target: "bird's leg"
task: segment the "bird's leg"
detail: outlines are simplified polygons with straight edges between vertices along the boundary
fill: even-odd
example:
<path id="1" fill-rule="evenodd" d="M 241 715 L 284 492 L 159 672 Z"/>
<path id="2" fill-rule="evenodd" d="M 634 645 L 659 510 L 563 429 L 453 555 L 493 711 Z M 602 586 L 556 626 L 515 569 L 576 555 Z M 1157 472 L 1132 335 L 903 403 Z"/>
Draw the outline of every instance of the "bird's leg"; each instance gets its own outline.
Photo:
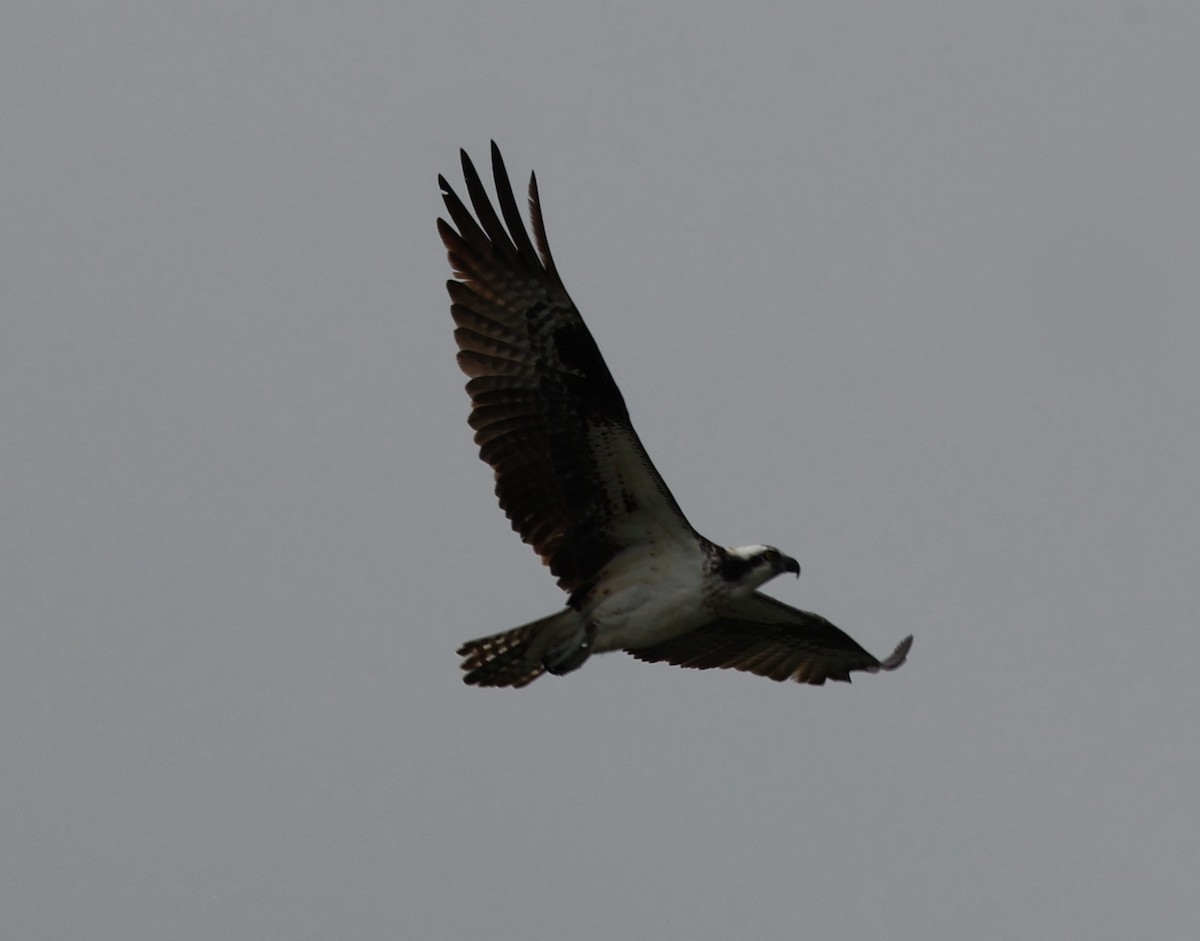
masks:
<path id="1" fill-rule="evenodd" d="M 546 651 L 543 662 L 547 671 L 556 675 L 563 675 L 579 668 L 592 654 L 596 632 L 595 624 L 587 623 L 579 630 Z"/>

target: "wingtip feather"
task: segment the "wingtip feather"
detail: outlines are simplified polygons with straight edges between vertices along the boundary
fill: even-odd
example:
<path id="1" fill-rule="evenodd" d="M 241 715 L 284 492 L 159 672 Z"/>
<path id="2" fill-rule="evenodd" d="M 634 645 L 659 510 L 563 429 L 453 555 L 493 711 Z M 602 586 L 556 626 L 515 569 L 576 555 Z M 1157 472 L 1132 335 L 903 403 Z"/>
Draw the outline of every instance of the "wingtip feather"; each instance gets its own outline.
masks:
<path id="1" fill-rule="evenodd" d="M 897 645 L 892 654 L 880 663 L 880 669 L 886 671 L 895 670 L 905 662 L 913 642 L 913 635 L 909 635 Z"/>

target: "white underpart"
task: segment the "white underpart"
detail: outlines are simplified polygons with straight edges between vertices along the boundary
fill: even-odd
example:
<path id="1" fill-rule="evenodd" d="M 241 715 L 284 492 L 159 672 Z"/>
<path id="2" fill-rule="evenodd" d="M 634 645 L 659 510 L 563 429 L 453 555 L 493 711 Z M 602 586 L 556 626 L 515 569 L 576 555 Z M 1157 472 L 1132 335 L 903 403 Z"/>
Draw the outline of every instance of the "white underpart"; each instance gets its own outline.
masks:
<path id="1" fill-rule="evenodd" d="M 649 646 L 673 638 L 711 620 L 713 611 L 705 604 L 708 557 L 693 540 L 691 548 L 664 545 L 635 547 L 620 554 L 601 573 L 596 591 L 581 616 L 596 628 L 594 652 Z"/>
<path id="2" fill-rule="evenodd" d="M 725 583 L 710 569 L 711 559 L 693 537 L 685 544 L 642 545 L 627 550 L 612 560 L 601 573 L 589 602 L 579 613 L 582 622 L 596 627 L 593 653 L 650 646 L 673 638 L 711 621 L 719 608 L 751 593 L 776 573 L 768 566 L 754 569 L 739 583 Z M 747 547 L 751 555 L 763 547 Z"/>
<path id="3" fill-rule="evenodd" d="M 598 464 L 604 500 L 614 507 L 621 507 L 631 498 L 636 510 L 618 516 L 611 534 L 628 548 L 614 557 L 595 579 L 593 592 L 579 613 L 582 624 L 595 626 L 592 653 L 643 647 L 674 638 L 713 619 L 713 603 L 750 593 L 774 573 L 766 567 L 751 572 L 743 584 L 727 585 L 711 568 L 712 560 L 700 539 L 660 490 L 643 452 L 626 426 L 616 423 L 593 426 L 588 441 L 594 452 L 607 458 Z M 764 550 L 763 546 L 751 546 L 731 551 L 748 557 Z"/>

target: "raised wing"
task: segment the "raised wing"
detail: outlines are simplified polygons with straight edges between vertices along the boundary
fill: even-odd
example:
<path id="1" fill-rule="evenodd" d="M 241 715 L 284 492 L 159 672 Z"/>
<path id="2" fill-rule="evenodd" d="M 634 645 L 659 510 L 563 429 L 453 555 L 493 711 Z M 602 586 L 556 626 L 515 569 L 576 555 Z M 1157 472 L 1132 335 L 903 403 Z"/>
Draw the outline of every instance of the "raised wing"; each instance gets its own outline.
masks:
<path id="1" fill-rule="evenodd" d="M 852 671 L 874 672 L 897 669 L 905 660 L 913 640 L 911 635 L 903 640 L 886 660 L 879 661 L 843 632 L 821 616 L 791 607 L 756 591 L 738 602 L 723 616 L 712 622 L 676 638 L 650 647 L 628 650 L 633 656 L 644 661 L 668 663 L 694 669 L 731 668 L 782 681 L 791 679 L 801 683 L 821 686 L 828 680 L 849 682 Z"/>
<path id="2" fill-rule="evenodd" d="M 534 241 L 526 231 L 498 147 L 491 150 L 495 187 L 503 220 L 498 216 L 470 159 L 462 152 L 463 173 L 474 217 L 443 177 L 438 179 L 453 227 L 440 218 L 437 225 L 457 281 L 447 281 L 460 366 L 470 379 L 466 387 L 472 402 L 471 423 L 482 459 L 495 470 L 497 496 L 515 531 L 540 554 L 565 590 L 574 591 L 587 584 L 619 550 L 643 541 L 697 539 L 634 432 L 622 397 L 592 337 L 559 278 L 546 239 L 535 178 L 530 178 L 529 205 Z"/>

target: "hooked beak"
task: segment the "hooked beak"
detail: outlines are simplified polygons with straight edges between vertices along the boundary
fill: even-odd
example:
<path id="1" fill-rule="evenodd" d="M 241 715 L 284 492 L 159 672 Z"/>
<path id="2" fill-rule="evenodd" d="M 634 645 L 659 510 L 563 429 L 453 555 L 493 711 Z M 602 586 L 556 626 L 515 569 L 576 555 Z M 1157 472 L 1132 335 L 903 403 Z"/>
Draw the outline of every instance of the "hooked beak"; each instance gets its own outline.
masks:
<path id="1" fill-rule="evenodd" d="M 799 563 L 793 558 L 781 555 L 778 564 L 778 568 L 780 572 L 787 572 L 794 573 L 798 579 L 801 571 Z"/>

